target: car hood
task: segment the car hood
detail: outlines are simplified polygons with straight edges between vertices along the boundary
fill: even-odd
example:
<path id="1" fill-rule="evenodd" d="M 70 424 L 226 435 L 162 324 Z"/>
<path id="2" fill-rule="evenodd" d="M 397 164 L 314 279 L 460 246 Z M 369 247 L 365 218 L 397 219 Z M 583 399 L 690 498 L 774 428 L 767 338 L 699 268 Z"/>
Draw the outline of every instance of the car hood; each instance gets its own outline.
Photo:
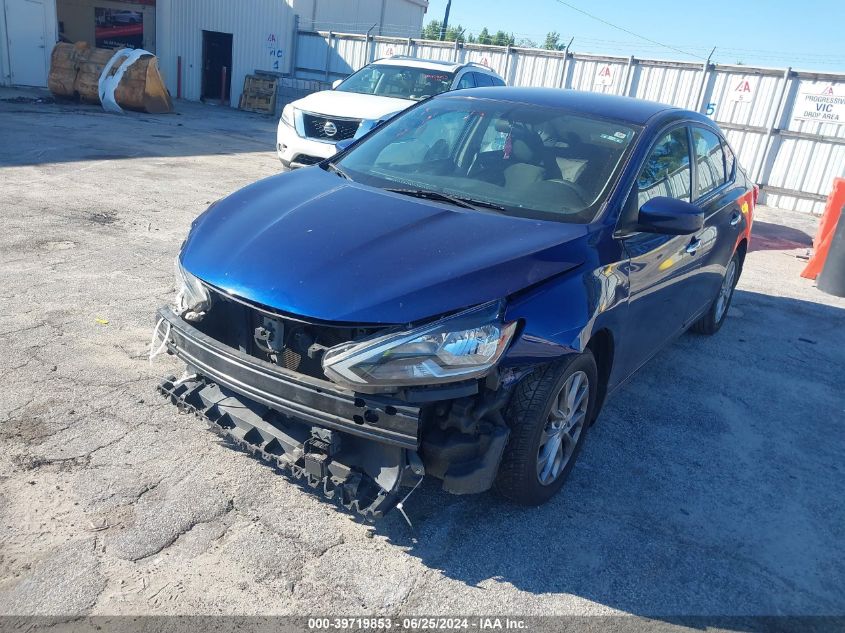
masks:
<path id="1" fill-rule="evenodd" d="M 230 294 L 284 312 L 320 320 L 361 323 L 408 323 L 504 297 L 578 265 L 583 260 L 586 226 L 516 218 L 433 203 L 348 181 L 314 166 L 257 182 L 216 203 L 195 221 L 181 254 L 182 265 L 198 278 Z"/>
<path id="2" fill-rule="evenodd" d="M 379 119 L 385 115 L 399 111 L 412 105 L 416 102 L 411 100 L 347 92 L 330 90 L 313 93 L 297 101 L 293 105 L 298 109 L 320 115 L 346 118 L 367 119 Z"/>

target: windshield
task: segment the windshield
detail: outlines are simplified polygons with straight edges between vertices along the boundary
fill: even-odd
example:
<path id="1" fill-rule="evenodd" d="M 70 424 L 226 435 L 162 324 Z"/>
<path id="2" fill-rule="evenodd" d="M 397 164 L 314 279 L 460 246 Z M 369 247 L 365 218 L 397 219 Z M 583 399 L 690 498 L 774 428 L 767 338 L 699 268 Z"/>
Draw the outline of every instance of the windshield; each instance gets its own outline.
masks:
<path id="1" fill-rule="evenodd" d="M 390 65 L 370 64 L 349 77 L 338 86 L 335 90 L 405 99 L 421 100 L 449 90 L 455 73 L 438 70 Z"/>
<path id="2" fill-rule="evenodd" d="M 471 203 L 475 201 L 478 207 L 515 216 L 555 220 L 574 223 L 588 223 L 595 217 L 609 183 L 615 179 L 625 153 L 635 135 L 636 129 L 627 124 L 575 114 L 556 108 L 484 99 L 448 97 L 422 104 L 398 116 L 355 147 L 337 163 L 348 177 L 372 186 L 409 192 L 433 192 Z"/>

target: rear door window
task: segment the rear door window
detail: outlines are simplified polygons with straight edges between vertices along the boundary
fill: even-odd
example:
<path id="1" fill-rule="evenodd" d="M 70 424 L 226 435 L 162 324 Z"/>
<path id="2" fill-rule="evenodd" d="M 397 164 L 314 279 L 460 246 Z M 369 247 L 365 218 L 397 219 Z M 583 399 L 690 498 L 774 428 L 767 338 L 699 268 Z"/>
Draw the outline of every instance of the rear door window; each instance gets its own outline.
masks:
<path id="1" fill-rule="evenodd" d="M 690 202 L 691 185 L 690 150 L 686 127 L 679 127 L 667 133 L 660 138 L 644 162 L 637 181 L 637 208 L 641 207 L 648 199 L 658 196 L 670 197 Z"/>
<path id="2" fill-rule="evenodd" d="M 725 159 L 720 140 L 718 135 L 706 129 L 698 127 L 692 127 L 693 142 L 696 164 L 696 192 L 695 199 L 701 198 L 722 185 L 726 182 L 725 171 Z"/>
<path id="3" fill-rule="evenodd" d="M 466 89 L 476 87 L 476 82 L 474 78 L 474 73 L 468 72 L 463 74 L 457 84 L 456 89 Z"/>
<path id="4" fill-rule="evenodd" d="M 474 75 L 476 84 L 479 87 L 486 87 L 494 85 L 491 76 L 486 74 L 480 73 L 471 73 Z"/>

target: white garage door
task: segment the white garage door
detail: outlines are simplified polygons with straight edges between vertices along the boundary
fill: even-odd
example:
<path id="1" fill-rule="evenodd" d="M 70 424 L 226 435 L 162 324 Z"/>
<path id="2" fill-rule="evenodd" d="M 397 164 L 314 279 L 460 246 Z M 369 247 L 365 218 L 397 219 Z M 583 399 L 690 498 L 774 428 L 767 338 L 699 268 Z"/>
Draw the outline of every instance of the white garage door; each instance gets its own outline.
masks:
<path id="1" fill-rule="evenodd" d="M 48 69 L 46 41 L 47 19 L 47 8 L 43 0 L 10 0 L 5 3 L 12 85 L 33 86 L 46 86 Z"/>

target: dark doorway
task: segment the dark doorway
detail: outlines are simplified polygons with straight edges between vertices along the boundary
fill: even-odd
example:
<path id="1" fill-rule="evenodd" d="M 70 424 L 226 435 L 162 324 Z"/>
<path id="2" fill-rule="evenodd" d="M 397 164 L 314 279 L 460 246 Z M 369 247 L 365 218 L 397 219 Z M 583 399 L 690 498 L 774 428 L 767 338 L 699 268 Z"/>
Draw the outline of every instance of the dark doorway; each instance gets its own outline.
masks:
<path id="1" fill-rule="evenodd" d="M 230 97 L 231 78 L 232 68 L 232 46 L 233 38 L 232 34 L 203 30 L 203 58 L 202 91 L 201 97 L 203 101 L 209 100 L 220 101 L 228 104 Z"/>

